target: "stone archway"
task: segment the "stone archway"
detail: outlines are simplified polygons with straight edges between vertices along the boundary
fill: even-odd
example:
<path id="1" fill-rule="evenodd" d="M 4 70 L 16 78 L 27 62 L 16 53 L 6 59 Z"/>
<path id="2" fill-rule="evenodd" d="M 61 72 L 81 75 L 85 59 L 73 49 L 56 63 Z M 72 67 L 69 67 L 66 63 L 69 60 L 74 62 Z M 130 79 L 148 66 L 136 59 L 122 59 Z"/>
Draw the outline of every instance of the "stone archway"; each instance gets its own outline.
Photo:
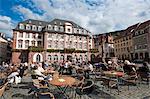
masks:
<path id="1" fill-rule="evenodd" d="M 43 57 L 41 53 L 35 53 L 33 57 L 33 62 L 43 62 Z"/>

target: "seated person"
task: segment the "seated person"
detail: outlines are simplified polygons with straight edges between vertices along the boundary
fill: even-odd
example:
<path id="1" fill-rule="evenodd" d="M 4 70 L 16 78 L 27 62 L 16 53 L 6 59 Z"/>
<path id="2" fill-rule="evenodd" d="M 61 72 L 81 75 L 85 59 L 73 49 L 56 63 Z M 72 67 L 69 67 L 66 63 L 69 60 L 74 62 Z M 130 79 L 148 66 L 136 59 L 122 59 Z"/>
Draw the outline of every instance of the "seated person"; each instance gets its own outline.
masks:
<path id="1" fill-rule="evenodd" d="M 32 69 L 32 75 L 36 75 L 36 76 L 45 78 L 46 76 L 39 70 L 37 65 L 35 65 Z"/>
<path id="2" fill-rule="evenodd" d="M 42 64 L 38 64 L 37 67 L 38 65 L 38 70 L 43 73 L 45 72 L 44 67 L 43 69 Z"/>
<path id="3" fill-rule="evenodd" d="M 13 68 L 11 73 L 10 74 L 7 78 L 10 84 L 11 83 L 17 83 L 21 82 L 21 78 L 19 77 L 19 73 L 18 68 Z"/>
<path id="4" fill-rule="evenodd" d="M 36 79 L 45 80 L 43 79 L 47 80 L 50 80 L 51 79 L 51 75 L 45 76 L 40 70 L 39 72 L 38 66 L 35 65 L 32 71 L 32 75 L 35 75 L 39 77 Z"/>
<path id="5" fill-rule="evenodd" d="M 137 71 L 139 75 L 143 77 L 147 77 L 149 75 L 150 71 L 148 66 L 146 62 L 142 64 L 144 65 L 141 67 L 139 67 L 139 69 Z"/>
<path id="6" fill-rule="evenodd" d="M 135 75 L 136 73 L 136 71 L 135 66 L 126 64 L 123 66 L 124 73 L 126 73 L 128 75 Z"/>

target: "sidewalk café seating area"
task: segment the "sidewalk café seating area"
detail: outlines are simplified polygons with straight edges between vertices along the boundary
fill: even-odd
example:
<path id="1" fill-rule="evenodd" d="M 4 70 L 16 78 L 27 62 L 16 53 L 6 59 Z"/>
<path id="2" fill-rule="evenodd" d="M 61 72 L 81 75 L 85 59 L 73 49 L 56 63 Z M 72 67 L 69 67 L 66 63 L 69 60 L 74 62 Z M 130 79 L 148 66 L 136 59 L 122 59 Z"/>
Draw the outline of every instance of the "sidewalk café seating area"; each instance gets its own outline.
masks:
<path id="1" fill-rule="evenodd" d="M 59 67 L 51 67 L 51 66 L 47 69 L 43 69 L 42 72 L 36 71 L 39 69 L 36 67 L 32 67 L 31 69 L 30 65 L 25 71 L 28 73 L 21 78 L 21 82 L 13 84 L 10 83 L 10 78 L 8 79 L 13 72 L 13 70 L 5 68 L 6 69 L 1 70 L 0 77 L 0 97 L 6 99 L 76 99 L 80 98 L 89 99 L 135 99 L 146 99 L 143 97 L 149 97 L 150 93 L 149 82 L 150 75 L 149 77 L 149 71 L 143 72 L 141 68 L 139 69 L 132 67 L 133 66 L 122 67 L 122 70 L 112 69 L 112 66 L 109 70 L 109 67 L 93 66 L 93 70 L 85 66 L 71 65 L 71 69 L 68 70 L 57 65 Z M 13 73 L 17 75 L 12 76 L 13 81 L 15 82 L 16 78 L 14 77 L 18 77 L 17 73 Z M 4 73 L 7 71 L 9 73 Z"/>

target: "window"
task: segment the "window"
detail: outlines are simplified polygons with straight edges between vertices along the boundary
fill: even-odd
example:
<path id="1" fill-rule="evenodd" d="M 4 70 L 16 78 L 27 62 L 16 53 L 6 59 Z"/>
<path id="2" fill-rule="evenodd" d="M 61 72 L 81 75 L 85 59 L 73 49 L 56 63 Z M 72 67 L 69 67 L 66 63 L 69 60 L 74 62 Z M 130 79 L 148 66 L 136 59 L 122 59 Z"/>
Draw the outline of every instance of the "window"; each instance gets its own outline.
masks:
<path id="1" fill-rule="evenodd" d="M 38 43 L 37 46 L 41 46 L 42 44 L 42 42 L 40 41 L 36 42 Z"/>
<path id="2" fill-rule="evenodd" d="M 36 31 L 37 30 L 35 25 L 34 25 L 31 27 L 33 28 L 31 29 Z"/>
<path id="3" fill-rule="evenodd" d="M 74 45 L 76 49 L 77 47 L 77 42 L 73 43 L 76 45 Z"/>
<path id="4" fill-rule="evenodd" d="M 88 46 L 87 47 L 87 43 L 86 44 L 85 42 L 84 47 L 86 50 Z"/>
<path id="5" fill-rule="evenodd" d="M 51 55 L 48 55 L 48 60 L 52 60 L 52 59 Z"/>
<path id="6" fill-rule="evenodd" d="M 40 62 L 41 60 L 41 56 L 38 54 L 36 57 L 36 62 Z"/>
<path id="7" fill-rule="evenodd" d="M 143 48 L 143 49 L 147 49 L 148 48 L 146 43 L 145 45 L 144 43 Z"/>
<path id="8" fill-rule="evenodd" d="M 58 56 L 56 54 L 54 57 L 54 62 L 55 60 L 58 61 Z"/>
<path id="9" fill-rule="evenodd" d="M 20 38 L 23 38 L 23 33 L 20 32 L 19 35 Z"/>
<path id="10" fill-rule="evenodd" d="M 52 26 L 50 25 L 48 25 L 48 30 L 52 30 Z"/>
<path id="11" fill-rule="evenodd" d="M 30 38 L 30 34 L 28 33 L 27 32 L 25 38 Z"/>
<path id="12" fill-rule="evenodd" d="M 82 42 L 79 43 L 79 48 L 82 49 Z"/>
<path id="13" fill-rule="evenodd" d="M 56 39 L 59 39 L 59 34 L 56 34 Z"/>
<path id="14" fill-rule="evenodd" d="M 42 26 L 38 26 L 38 31 L 41 31 L 42 30 Z"/>
<path id="15" fill-rule="evenodd" d="M 82 40 L 82 37 L 79 37 L 79 40 Z"/>
<path id="16" fill-rule="evenodd" d="M 33 47 L 34 45 L 35 47 L 35 41 L 31 41 Z"/>
<path id="17" fill-rule="evenodd" d="M 36 39 L 36 34 L 32 34 L 32 38 Z"/>
<path id="18" fill-rule="evenodd" d="M 58 31 L 58 26 L 55 25 L 54 28 L 55 31 Z"/>
<path id="19" fill-rule="evenodd" d="M 60 31 L 63 32 L 64 31 L 64 27 L 62 26 L 60 26 Z"/>
<path id="20" fill-rule="evenodd" d="M 87 54 L 86 56 L 85 54 L 85 59 L 84 59 L 87 63 L 88 59 Z"/>
<path id="21" fill-rule="evenodd" d="M 79 57 L 80 60 L 80 63 L 82 63 L 82 55 L 80 55 L 80 59 Z"/>
<path id="22" fill-rule="evenodd" d="M 52 47 L 52 41 L 51 39 L 48 43 L 48 46 L 49 48 Z"/>
<path id="23" fill-rule="evenodd" d="M 19 29 L 24 29 L 24 25 L 23 24 L 19 24 Z"/>
<path id="24" fill-rule="evenodd" d="M 27 24 L 26 26 L 26 30 L 30 30 L 31 28 L 31 26 Z"/>
<path id="25" fill-rule="evenodd" d="M 64 35 L 61 35 L 61 39 L 64 39 Z"/>
<path id="26" fill-rule="evenodd" d="M 38 35 L 38 39 L 41 39 L 43 37 L 40 35 Z"/>
<path id="27" fill-rule="evenodd" d="M 60 60 L 64 60 L 64 55 L 61 55 L 60 58 Z"/>
<path id="28" fill-rule="evenodd" d="M 25 48 L 28 48 L 29 46 L 29 40 L 26 40 L 25 43 Z"/>
<path id="29" fill-rule="evenodd" d="M 60 41 L 60 48 L 64 48 L 64 41 Z"/>
<path id="30" fill-rule="evenodd" d="M 22 40 L 18 40 L 18 48 L 22 48 L 23 42 Z"/>
<path id="31" fill-rule="evenodd" d="M 52 38 L 52 34 L 50 34 L 49 33 L 48 38 Z"/>
<path id="32" fill-rule="evenodd" d="M 58 41 L 55 41 L 55 48 L 58 48 Z"/>

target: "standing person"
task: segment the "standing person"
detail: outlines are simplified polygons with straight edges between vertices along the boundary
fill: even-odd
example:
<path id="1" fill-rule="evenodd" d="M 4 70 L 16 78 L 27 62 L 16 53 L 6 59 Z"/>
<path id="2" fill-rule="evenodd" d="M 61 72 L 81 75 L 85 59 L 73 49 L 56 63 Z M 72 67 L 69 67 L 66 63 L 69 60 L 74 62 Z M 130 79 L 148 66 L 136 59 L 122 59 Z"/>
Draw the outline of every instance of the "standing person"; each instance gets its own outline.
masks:
<path id="1" fill-rule="evenodd" d="M 63 74 L 64 69 L 65 61 L 61 62 L 60 63 L 60 64 L 58 72 L 61 74 Z"/>
<path id="2" fill-rule="evenodd" d="M 72 61 L 68 61 L 68 74 L 71 75 L 72 73 Z"/>
<path id="3" fill-rule="evenodd" d="M 68 61 L 66 61 L 64 67 L 65 72 L 67 73 L 68 71 Z"/>
<path id="4" fill-rule="evenodd" d="M 84 69 L 84 72 L 85 78 L 89 78 L 87 79 L 91 78 L 89 76 L 90 71 L 93 72 L 93 66 L 90 62 L 90 60 L 87 64 L 87 67 L 85 71 Z"/>
<path id="5" fill-rule="evenodd" d="M 29 68 L 25 65 L 27 64 L 20 64 L 19 69 L 19 76 L 22 78 L 26 69 Z"/>

